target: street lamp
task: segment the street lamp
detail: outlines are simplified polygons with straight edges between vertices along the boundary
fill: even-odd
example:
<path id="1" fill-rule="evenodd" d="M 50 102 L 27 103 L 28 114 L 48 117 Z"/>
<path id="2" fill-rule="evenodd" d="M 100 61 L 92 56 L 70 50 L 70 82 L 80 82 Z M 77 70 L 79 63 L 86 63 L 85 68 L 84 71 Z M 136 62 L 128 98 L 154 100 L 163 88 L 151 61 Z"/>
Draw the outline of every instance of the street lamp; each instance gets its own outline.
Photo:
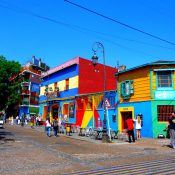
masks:
<path id="1" fill-rule="evenodd" d="M 103 142 L 107 142 L 109 141 L 107 131 L 107 127 L 106 112 L 106 104 L 105 100 L 106 100 L 105 96 L 106 88 L 106 72 L 105 57 L 105 52 L 103 44 L 99 42 L 95 42 L 92 47 L 92 49 L 94 53 L 94 55 L 92 57 L 92 62 L 94 66 L 98 63 L 98 58 L 96 54 L 96 52 L 100 49 L 102 49 L 103 60 L 104 70 L 103 74 L 104 76 L 103 89 L 104 87 L 103 94 L 104 92 L 103 101 L 104 113 L 103 128 L 102 140 Z"/>

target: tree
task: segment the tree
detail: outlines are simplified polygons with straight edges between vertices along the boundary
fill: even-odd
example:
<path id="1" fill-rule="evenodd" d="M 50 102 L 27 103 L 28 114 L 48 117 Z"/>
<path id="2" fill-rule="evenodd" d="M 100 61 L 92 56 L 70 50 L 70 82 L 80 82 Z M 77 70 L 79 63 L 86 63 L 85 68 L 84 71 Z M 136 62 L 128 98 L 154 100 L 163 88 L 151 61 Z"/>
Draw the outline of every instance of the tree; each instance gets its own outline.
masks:
<path id="1" fill-rule="evenodd" d="M 20 83 L 18 82 L 18 78 L 15 78 L 15 81 L 12 81 L 12 77 L 16 75 L 20 72 L 21 68 L 21 64 L 15 61 L 8 61 L 4 56 L 0 56 L 0 94 L 0 110 L 5 110 L 8 116 L 16 113 L 16 107 L 19 101 L 19 96 L 18 91 L 20 87 Z"/>

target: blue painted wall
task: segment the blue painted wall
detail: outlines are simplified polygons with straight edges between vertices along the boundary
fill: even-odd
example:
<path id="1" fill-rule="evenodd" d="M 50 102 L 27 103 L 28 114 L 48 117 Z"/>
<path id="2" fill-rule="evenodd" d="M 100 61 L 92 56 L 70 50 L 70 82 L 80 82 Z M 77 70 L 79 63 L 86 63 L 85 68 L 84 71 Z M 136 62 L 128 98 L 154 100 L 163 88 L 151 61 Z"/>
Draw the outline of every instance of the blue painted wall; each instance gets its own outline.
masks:
<path id="1" fill-rule="evenodd" d="M 61 70 L 48 76 L 43 78 L 44 79 L 44 83 L 43 81 L 42 86 L 43 86 L 54 83 L 55 82 L 56 82 L 67 79 L 68 78 L 73 77 L 78 75 L 78 67 L 80 66 L 76 65 L 72 65 L 72 66 L 66 68 L 61 71 Z"/>
<path id="2" fill-rule="evenodd" d="M 136 117 L 137 114 L 142 113 L 143 117 L 143 126 L 141 130 L 141 136 L 143 137 L 152 138 L 153 136 L 152 118 L 152 112 L 151 103 L 150 101 L 146 101 L 144 102 L 140 102 L 124 103 L 118 104 L 118 107 L 134 107 L 134 116 Z"/>
<path id="3" fill-rule="evenodd" d="M 29 112 L 29 107 L 25 106 L 21 106 L 20 108 L 19 115 L 21 119 L 23 112 L 26 116 Z"/>

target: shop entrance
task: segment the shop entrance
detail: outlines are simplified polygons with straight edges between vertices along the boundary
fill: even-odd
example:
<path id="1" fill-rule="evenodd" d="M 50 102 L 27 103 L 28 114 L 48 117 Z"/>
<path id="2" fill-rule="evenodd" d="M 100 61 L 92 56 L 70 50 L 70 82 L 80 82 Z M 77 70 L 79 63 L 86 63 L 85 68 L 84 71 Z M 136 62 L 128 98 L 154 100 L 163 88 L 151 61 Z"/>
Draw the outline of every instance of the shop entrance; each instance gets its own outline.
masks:
<path id="1" fill-rule="evenodd" d="M 132 111 L 127 111 L 125 112 L 121 112 L 122 122 L 122 130 L 127 129 L 126 122 L 128 116 L 132 117 Z"/>
<path id="2" fill-rule="evenodd" d="M 52 107 L 52 116 L 54 119 L 58 119 L 59 107 L 57 104 L 53 106 Z"/>

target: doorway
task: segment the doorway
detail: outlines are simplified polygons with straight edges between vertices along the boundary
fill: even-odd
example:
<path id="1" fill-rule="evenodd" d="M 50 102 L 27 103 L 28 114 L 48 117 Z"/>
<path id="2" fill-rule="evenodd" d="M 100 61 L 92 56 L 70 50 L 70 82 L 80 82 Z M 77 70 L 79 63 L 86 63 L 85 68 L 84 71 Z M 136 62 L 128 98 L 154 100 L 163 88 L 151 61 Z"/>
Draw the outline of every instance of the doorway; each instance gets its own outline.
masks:
<path id="1" fill-rule="evenodd" d="M 58 119 L 59 108 L 60 107 L 56 104 L 52 106 L 52 116 L 54 119 Z"/>
<path id="2" fill-rule="evenodd" d="M 127 129 L 126 121 L 129 116 L 132 118 L 132 111 L 128 111 L 126 112 L 121 112 L 122 122 L 122 130 Z"/>

